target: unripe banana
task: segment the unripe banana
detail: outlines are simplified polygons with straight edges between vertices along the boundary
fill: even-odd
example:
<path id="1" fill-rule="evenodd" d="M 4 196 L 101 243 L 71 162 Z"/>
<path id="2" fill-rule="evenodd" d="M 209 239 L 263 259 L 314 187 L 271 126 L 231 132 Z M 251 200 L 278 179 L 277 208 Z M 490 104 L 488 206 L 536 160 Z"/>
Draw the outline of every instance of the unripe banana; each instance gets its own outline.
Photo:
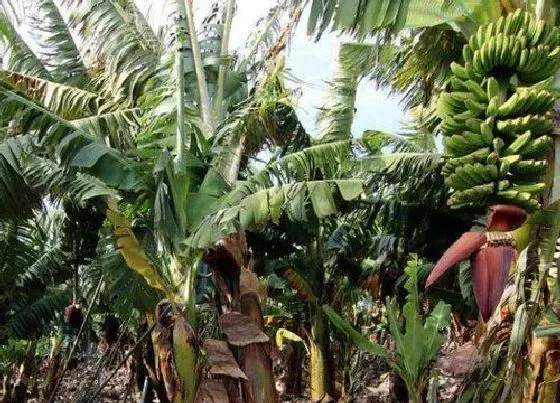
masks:
<path id="1" fill-rule="evenodd" d="M 472 93 L 477 101 L 488 102 L 488 98 L 487 94 L 484 90 L 481 85 L 476 82 L 471 80 L 468 80 L 463 83 L 466 88 Z"/>
<path id="2" fill-rule="evenodd" d="M 540 182 L 542 183 L 537 183 L 525 185 L 516 185 L 514 184 L 511 188 L 511 190 L 514 190 L 523 193 L 528 193 L 532 195 L 538 194 L 542 192 L 545 188 L 545 183 Z"/>
<path id="3" fill-rule="evenodd" d="M 525 158 L 541 158 L 545 156 L 549 152 L 553 149 L 553 139 L 548 136 L 542 136 L 538 138 L 530 141 L 526 146 L 521 149 L 519 153 Z"/>
<path id="4" fill-rule="evenodd" d="M 493 139 L 494 138 L 492 130 L 490 126 L 487 122 L 483 122 L 480 126 L 481 130 L 481 135 L 483 140 L 485 144 L 490 145 L 492 145 Z"/>
<path id="5" fill-rule="evenodd" d="M 466 129 L 476 133 L 480 133 L 480 129 L 481 125 L 483 122 L 483 120 L 475 118 L 473 118 L 465 121 L 465 125 Z"/>
<path id="6" fill-rule="evenodd" d="M 485 163 L 489 165 L 496 164 L 499 158 L 499 153 L 494 151 L 495 152 L 490 153 L 487 158 Z"/>
<path id="7" fill-rule="evenodd" d="M 513 119 L 497 120 L 496 127 L 499 132 L 513 136 L 517 133 L 524 132 L 529 130 L 536 136 L 550 132 L 554 127 L 554 123 L 547 115 L 530 115 Z"/>
<path id="8" fill-rule="evenodd" d="M 504 147 L 505 145 L 504 140 L 499 137 L 495 137 L 493 140 L 493 148 L 497 153 L 501 153 L 501 151 Z"/>
<path id="9" fill-rule="evenodd" d="M 487 203 L 504 203 L 515 204 L 530 211 L 539 206 L 536 198 L 544 187 L 539 179 L 546 171 L 545 157 L 552 147 L 553 140 L 549 135 L 554 128 L 553 97 L 549 90 L 560 61 L 560 30 L 537 20 L 530 14 L 519 9 L 514 13 L 503 16 L 494 22 L 480 27 L 463 48 L 463 64 L 451 63 L 452 77 L 448 86 L 452 91 L 442 94 L 437 107 L 437 112 L 442 121 L 440 127 L 443 134 L 446 161 L 441 171 L 452 190 L 449 203 L 452 208 L 482 207 Z"/>
<path id="10" fill-rule="evenodd" d="M 498 116 L 499 112 L 500 104 L 499 96 L 494 96 L 496 97 L 491 98 L 487 108 L 487 115 L 491 117 L 495 117 Z"/>
<path id="11" fill-rule="evenodd" d="M 519 153 L 521 149 L 523 149 L 531 140 L 531 133 L 532 132 L 528 131 L 523 134 L 517 137 L 504 151 L 505 156 L 515 155 Z"/>
<path id="12" fill-rule="evenodd" d="M 511 166 L 511 171 L 515 176 L 519 178 L 518 182 L 533 181 L 541 177 L 545 174 L 546 170 L 546 161 L 526 160 L 522 160 L 517 162 Z"/>
<path id="13" fill-rule="evenodd" d="M 450 68 L 453 74 L 461 79 L 465 80 L 469 80 L 469 76 L 466 71 L 464 67 L 459 64 L 455 62 L 451 62 Z"/>
<path id="14" fill-rule="evenodd" d="M 469 99 L 465 101 L 465 105 L 468 109 L 473 115 L 473 117 L 477 117 L 484 113 L 486 111 L 487 105 L 479 102 L 474 101 Z"/>
<path id="15" fill-rule="evenodd" d="M 463 53 L 463 58 L 465 62 L 472 62 L 473 56 L 473 51 L 469 45 L 464 45 L 463 48 L 462 55 Z"/>
<path id="16" fill-rule="evenodd" d="M 455 172 L 457 168 L 466 164 L 479 163 L 487 162 L 486 161 L 490 154 L 490 148 L 486 147 L 484 148 L 480 148 L 475 151 L 474 152 L 464 156 L 451 158 L 446 161 L 442 169 L 443 175 L 449 175 Z"/>
<path id="17" fill-rule="evenodd" d="M 494 77 L 490 77 L 487 82 L 487 98 L 490 100 L 496 97 L 500 97 L 500 86 L 498 82 Z"/>

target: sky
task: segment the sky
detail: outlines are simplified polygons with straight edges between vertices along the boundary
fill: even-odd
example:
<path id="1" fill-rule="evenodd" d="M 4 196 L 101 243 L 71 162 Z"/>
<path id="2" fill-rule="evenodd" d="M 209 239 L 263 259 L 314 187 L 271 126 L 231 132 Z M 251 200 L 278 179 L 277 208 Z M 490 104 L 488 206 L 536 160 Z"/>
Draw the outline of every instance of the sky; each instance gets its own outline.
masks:
<path id="1" fill-rule="evenodd" d="M 336 33 L 324 34 L 319 42 L 315 42 L 306 35 L 306 27 L 307 15 L 303 14 L 287 56 L 287 67 L 294 76 L 306 84 L 293 83 L 293 87 L 302 87 L 298 115 L 309 133 L 316 134 L 316 122 L 317 108 L 322 105 L 326 88 L 325 81 L 331 78 L 336 68 L 336 60 L 338 49 L 341 39 Z M 377 129 L 391 131 L 399 131 L 405 118 L 404 112 L 395 98 L 388 95 L 386 91 L 377 90 L 373 82 L 364 80 L 359 87 L 356 106 L 357 112 L 352 131 L 355 136 L 360 134 L 367 129 Z M 257 20 L 266 13 L 269 8 L 275 4 L 275 0 L 237 0 L 237 13 L 232 24 L 231 45 L 242 44 Z"/>
<path id="2" fill-rule="evenodd" d="M 292 75 L 302 82 L 287 82 L 291 88 L 299 88 L 301 96 L 298 103 L 298 116 L 303 123 L 306 130 L 313 135 L 318 134 L 316 122 L 317 108 L 322 105 L 326 88 L 325 80 L 329 79 L 335 71 L 337 54 L 339 45 L 342 40 L 337 34 L 331 33 L 323 35 L 319 42 L 315 42 L 306 35 L 306 26 L 307 16 L 305 12 L 297 29 L 287 56 L 287 61 L 286 65 Z M 356 105 L 357 111 L 352 130 L 354 136 L 359 136 L 365 129 L 375 129 L 396 132 L 400 129 L 405 119 L 405 115 L 396 98 L 388 96 L 387 92 L 376 89 L 374 83 L 364 79 L 358 89 Z M 243 47 L 255 24 L 259 18 L 267 14 L 268 10 L 275 4 L 277 0 L 237 0 L 237 10 L 233 22 L 230 37 L 230 44 L 231 48 Z M 148 19 L 160 19 L 161 12 L 156 5 L 162 0 L 136 0 L 141 10 L 148 14 Z M 193 0 L 198 19 L 203 17 L 213 1 L 209 0 Z"/>

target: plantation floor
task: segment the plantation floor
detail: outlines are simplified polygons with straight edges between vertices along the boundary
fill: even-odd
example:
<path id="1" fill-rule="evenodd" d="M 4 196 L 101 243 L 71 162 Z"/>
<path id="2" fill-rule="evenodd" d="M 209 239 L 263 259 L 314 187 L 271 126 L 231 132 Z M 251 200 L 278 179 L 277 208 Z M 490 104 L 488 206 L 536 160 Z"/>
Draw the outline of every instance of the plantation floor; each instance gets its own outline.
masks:
<path id="1" fill-rule="evenodd" d="M 352 399 L 338 398 L 338 402 L 369 403 L 399 403 L 404 400 L 397 397 L 395 393 L 395 388 L 396 379 L 384 361 L 363 353 L 359 358 L 351 372 L 352 380 Z M 82 360 L 73 368 L 68 370 L 60 386 L 56 402 L 85 402 L 84 397 L 91 397 L 105 379 L 111 374 L 115 367 L 117 359 L 107 369 L 107 362 L 97 374 L 96 370 L 99 366 L 99 355 L 95 353 L 87 359 Z M 131 368 L 125 365 L 120 368 L 98 395 L 96 402 L 141 402 L 141 392 L 136 389 L 134 374 Z M 439 368 L 446 374 L 438 377 L 438 401 L 443 403 L 454 401 L 460 382 L 460 378 L 453 377 L 446 367 L 445 354 L 439 360 Z M 285 388 L 280 379 L 277 383 L 281 403 L 310 403 L 308 387 L 302 392 L 303 396 L 296 396 L 285 393 Z M 32 379 L 28 392 L 29 402 L 39 402 L 44 401 L 39 398 L 39 390 L 42 379 Z M 341 374 L 337 374 L 336 388 L 338 397 L 342 394 Z M 307 385 L 307 368 L 304 368 L 303 378 L 303 385 Z M 0 401 L 4 398 L 0 390 Z M 455 363 L 457 357 L 452 357 Z"/>

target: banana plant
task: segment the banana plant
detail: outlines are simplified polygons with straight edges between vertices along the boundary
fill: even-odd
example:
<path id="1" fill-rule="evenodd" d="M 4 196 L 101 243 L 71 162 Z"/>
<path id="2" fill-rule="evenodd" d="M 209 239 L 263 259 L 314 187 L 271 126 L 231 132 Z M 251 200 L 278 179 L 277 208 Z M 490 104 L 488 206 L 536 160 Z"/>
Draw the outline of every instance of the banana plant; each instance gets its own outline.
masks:
<path id="1" fill-rule="evenodd" d="M 176 2 L 173 48 L 152 45 L 155 35 L 140 31 L 133 14 L 136 8 L 105 1 L 83 4 L 68 0 L 61 5 L 71 15 L 60 36 L 41 35 L 36 39 L 47 41 L 45 48 L 61 46 L 77 35 L 81 55 L 89 54 L 74 64 L 79 72 L 80 63 L 88 67 L 84 85 L 77 86 L 64 74 L 51 74 L 52 68 L 44 69 L 42 54 L 34 53 L 17 32 L 21 27 L 15 17 L 6 12 L 3 16 L 6 28 L 5 40 L 12 51 L 4 61 L 17 68 L 2 72 L 3 119 L 11 133 L 38 139 L 39 148 L 32 149 L 35 162 L 27 170 L 50 174 L 37 180 L 51 192 L 62 193 L 66 184 L 78 185 L 67 189 L 83 201 L 95 196 L 106 196 L 108 219 L 114 229 L 115 241 L 127 265 L 145 278 L 148 284 L 166 295 L 171 309 L 170 322 L 165 303 L 160 304 L 157 332 L 154 340 L 169 398 L 176 401 L 194 401 L 199 378 L 191 369 L 200 358 L 194 348 L 196 324 L 195 279 L 205 247 L 211 248 L 229 232 L 212 232 L 216 237 L 190 248 L 183 241 L 220 205 L 218 201 L 235 185 L 241 169 L 245 168 L 244 154 L 255 154 L 265 144 L 284 147 L 289 144 L 293 135 L 288 127 L 277 130 L 278 125 L 292 124 L 275 110 L 290 111 L 285 87 L 279 79 L 283 65 L 277 52 L 285 47 L 290 32 L 282 32 L 273 52 L 269 52 L 265 74 L 251 63 L 254 54 L 248 54 L 237 66 L 228 53 L 227 39 L 235 3 L 231 0 L 207 19 L 203 38 L 196 36 L 192 1 Z M 254 391 L 274 390 L 269 359 L 261 347 L 253 349 L 258 362 L 269 374 L 265 388 L 259 388 L 259 371 L 232 379 L 249 379 L 250 388 L 243 392 L 246 399 L 274 401 L 274 394 L 258 395 Z M 43 1 L 40 8 L 50 16 L 42 25 L 40 17 L 33 21 L 35 29 L 51 30 L 55 28 L 48 21 L 64 21 L 61 10 L 51 1 Z M 289 194 L 304 197 L 314 190 L 336 192 L 339 188 L 355 193 L 347 184 L 319 183 L 292 190 Z M 259 33 L 251 51 L 256 53 L 274 30 L 274 24 L 265 24 L 266 32 Z M 245 83 L 245 76 L 261 78 L 252 95 Z M 221 39 L 221 54 L 207 52 L 204 46 L 211 46 Z M 137 231 L 137 223 L 151 229 L 148 234 Z M 213 68 L 217 68 L 219 87 L 214 86 Z M 223 19 L 225 25 L 215 31 L 213 23 Z M 259 332 L 256 343 L 262 343 L 264 334 Z M 76 52 L 69 50 L 66 56 L 76 58 Z M 209 392 L 204 385 L 200 393 Z M 27 60 L 18 66 L 17 60 Z"/>
<path id="2" fill-rule="evenodd" d="M 404 320 L 404 331 L 401 331 L 398 308 L 395 301 L 388 298 L 386 303 L 388 327 L 390 333 L 394 340 L 396 348 L 394 353 L 371 341 L 354 328 L 329 305 L 323 305 L 322 309 L 326 314 L 330 322 L 341 332 L 347 335 L 358 348 L 366 352 L 385 358 L 398 375 L 404 380 L 408 393 L 409 402 L 424 402 L 428 380 L 430 365 L 439 351 L 444 340 L 443 330 L 450 324 L 451 306 L 440 301 L 424 319 L 420 307 L 420 298 L 417 286 L 419 270 L 421 263 L 416 256 L 411 255 L 405 270 L 406 281 L 404 286 L 407 292 L 406 301 L 402 309 Z"/>
<path id="3" fill-rule="evenodd" d="M 475 293 L 483 319 L 487 321 L 497 306 L 510 273 L 515 267 L 516 256 L 527 244 L 517 236 L 546 232 L 546 225 L 534 225 L 530 217 L 522 228 L 516 230 L 529 214 L 555 200 L 552 184 L 556 169 L 549 164 L 554 142 L 550 134 L 555 125 L 550 115 L 555 101 L 551 87 L 557 71 L 557 29 L 556 14 L 543 11 L 557 8 L 556 2 L 538 1 L 521 2 L 486 2 L 486 12 L 475 11 L 470 25 L 458 24 L 466 39 L 462 57 L 450 65 L 451 73 L 441 86 L 443 93 L 434 105 L 444 138 L 444 155 L 447 159 L 442 172 L 451 191 L 450 206 L 459 210 L 485 214 L 487 206 L 492 205 L 488 222 L 491 237 L 510 239 L 504 243 L 494 244 L 485 233 L 467 233 L 441 259 L 427 283 L 428 287 L 452 264 L 471 256 Z M 515 316 L 513 327 L 519 331 L 511 336 L 508 370 L 509 377 L 513 376 L 515 353 L 526 339 L 521 335 L 529 335 L 528 329 L 535 326 L 541 317 L 521 304 Z M 494 385 L 488 387 L 489 397 L 485 396 L 484 400 L 508 399 L 515 395 L 511 387 L 499 388 Z M 530 50 L 541 41 L 551 41 L 538 63 L 535 59 L 533 69 L 526 71 L 529 53 L 536 57 L 536 50 Z M 527 100 L 532 97 L 538 98 L 541 109 L 530 111 L 530 101 L 521 105 L 520 99 Z M 545 368 L 539 362 L 543 360 L 543 352 L 535 354 L 535 368 Z M 548 272 L 547 268 L 539 272 L 540 281 L 534 280 L 543 285 Z M 500 224 L 493 222 L 496 214 L 509 213 Z M 481 140 L 480 146 L 467 151 L 471 140 Z M 517 251 L 514 250 L 510 230 L 517 239 Z M 505 52 L 493 52 L 491 61 L 488 52 L 499 47 Z M 534 169 L 529 179 L 524 179 L 528 169 Z M 496 152 L 497 161 L 488 155 Z M 479 98 L 469 100 L 476 92 Z M 517 292 L 516 298 L 526 299 Z M 529 390 L 543 390 L 532 386 Z M 519 49 L 513 52 L 510 45 Z M 489 176 L 482 172 L 488 169 Z M 458 100 L 463 94 L 467 98 Z M 534 343 L 535 348 L 542 344 Z"/>
<path id="4" fill-rule="evenodd" d="M 321 135 L 311 146 L 274 158 L 262 170 L 251 176 L 225 198 L 225 207 L 203 221 L 199 230 L 190 240 L 201 247 L 219 238 L 220 228 L 237 228 L 230 222 L 232 216 L 245 230 L 262 234 L 273 234 L 273 238 L 267 242 L 259 242 L 253 250 L 266 250 L 267 260 L 278 259 L 288 282 L 303 300 L 310 305 L 310 347 L 311 391 L 313 400 L 322 400 L 327 394 L 333 397 L 334 389 L 329 375 L 332 371 L 329 329 L 319 305 L 332 302 L 334 277 L 349 275 L 329 261 L 333 253 L 324 246 L 333 235 L 338 220 L 363 220 L 362 225 L 374 226 L 375 219 L 385 214 L 389 222 L 396 211 L 390 205 L 400 203 L 397 196 L 394 201 L 389 200 L 398 192 L 403 199 L 419 200 L 415 195 L 420 187 L 426 188 L 425 197 L 420 203 L 435 209 L 441 204 L 443 186 L 432 183 L 432 179 L 436 179 L 441 160 L 429 136 L 408 137 L 369 132 L 359 139 L 350 139 L 357 85 L 371 68 L 373 61 L 367 59 L 350 67 L 343 62 L 347 47 L 343 45 L 340 52 L 340 68 L 328 86 L 327 103 L 319 110 Z M 295 194 L 300 189 L 307 193 L 318 220 L 310 219 L 308 213 L 299 207 L 307 198 Z M 374 189 L 359 197 L 361 181 L 348 180 L 359 175 Z M 293 228 L 290 221 L 310 221 L 305 231 Z M 337 205 L 340 195 L 347 202 L 351 202 L 347 208 L 339 212 Z M 338 189 L 339 197 L 329 196 L 328 186 Z M 392 154 L 380 152 L 385 145 L 399 152 Z M 396 191 L 392 181 L 405 181 L 409 181 Z M 367 213 L 363 215 L 351 213 L 362 209 Z M 260 227 L 265 224 L 267 217 L 270 223 L 263 231 Z M 283 214 L 283 208 L 287 213 L 287 221 Z M 388 183 L 385 190 L 381 183 Z M 382 203 L 375 203 L 378 197 Z"/>

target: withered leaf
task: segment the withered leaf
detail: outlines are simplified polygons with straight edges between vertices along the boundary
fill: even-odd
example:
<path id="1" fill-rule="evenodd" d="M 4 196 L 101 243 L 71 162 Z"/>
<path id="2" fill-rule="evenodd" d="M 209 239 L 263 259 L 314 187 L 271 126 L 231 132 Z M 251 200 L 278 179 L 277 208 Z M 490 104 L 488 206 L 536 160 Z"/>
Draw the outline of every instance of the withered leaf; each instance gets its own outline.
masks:
<path id="1" fill-rule="evenodd" d="M 254 272 L 246 268 L 242 268 L 240 272 L 240 294 L 243 294 L 247 292 L 254 292 L 258 294 L 262 301 L 263 294 L 262 293 L 262 284 Z M 264 296 L 266 299 L 266 290 L 264 290 Z"/>
<path id="2" fill-rule="evenodd" d="M 226 389 L 224 385 L 221 381 L 215 380 L 205 380 L 199 388 L 196 399 L 196 403 L 229 403 L 229 398 Z"/>
<path id="3" fill-rule="evenodd" d="M 237 264 L 239 268 L 247 266 L 249 259 L 249 255 L 246 237 L 244 230 L 240 232 L 228 235 L 219 240 L 215 245 L 219 248 L 223 248 Z"/>
<path id="4" fill-rule="evenodd" d="M 269 337 L 254 323 L 253 323 L 249 317 L 236 312 L 233 312 L 224 314 L 219 317 L 219 325 L 231 345 L 243 347 L 253 343 L 265 343 L 269 341 Z"/>
<path id="5" fill-rule="evenodd" d="M 473 368 L 480 360 L 480 356 L 476 347 L 471 341 L 458 347 L 452 351 L 438 358 L 437 362 L 437 366 L 442 372 L 456 376 L 463 376 L 471 372 Z"/>
<path id="6" fill-rule="evenodd" d="M 228 346 L 227 342 L 218 340 L 206 340 L 204 343 L 204 348 L 207 352 L 208 356 L 208 362 L 210 367 L 208 372 L 213 375 L 222 375 L 234 378 L 247 380 L 248 379 L 244 372 L 240 368 L 231 351 Z"/>

